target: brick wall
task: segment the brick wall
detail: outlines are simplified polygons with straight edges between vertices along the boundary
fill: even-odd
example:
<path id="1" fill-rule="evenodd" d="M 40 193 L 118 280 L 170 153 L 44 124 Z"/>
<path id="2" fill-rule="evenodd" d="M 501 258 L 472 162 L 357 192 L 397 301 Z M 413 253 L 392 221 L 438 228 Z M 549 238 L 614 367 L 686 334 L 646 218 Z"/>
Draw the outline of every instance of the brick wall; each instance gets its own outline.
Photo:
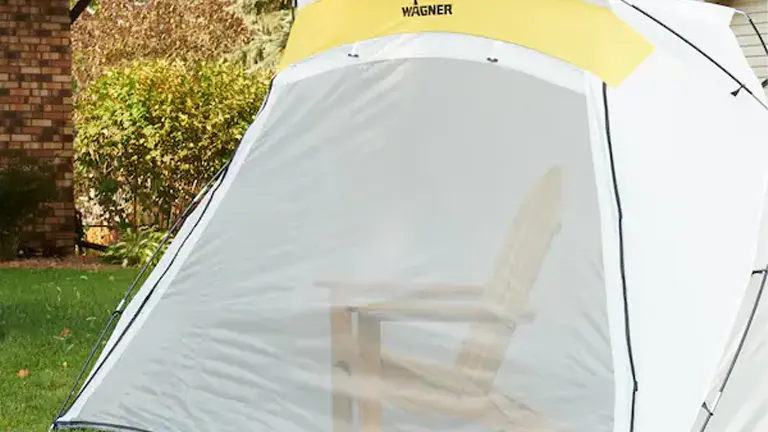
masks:
<path id="1" fill-rule="evenodd" d="M 7 149 L 23 149 L 33 156 L 49 160 L 56 165 L 60 195 L 59 201 L 53 204 L 54 210 L 52 214 L 27 228 L 22 240 L 22 246 L 46 253 L 68 253 L 73 250 L 74 242 L 73 153 L 72 99 L 69 4 L 68 0 L 0 0 L 0 151 Z"/>

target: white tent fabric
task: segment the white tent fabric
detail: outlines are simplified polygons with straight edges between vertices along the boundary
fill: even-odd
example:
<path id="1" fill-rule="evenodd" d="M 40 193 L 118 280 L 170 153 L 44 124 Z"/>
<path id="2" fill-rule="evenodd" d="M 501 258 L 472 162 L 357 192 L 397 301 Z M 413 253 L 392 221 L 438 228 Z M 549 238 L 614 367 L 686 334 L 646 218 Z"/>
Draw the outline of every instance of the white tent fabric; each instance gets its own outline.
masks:
<path id="1" fill-rule="evenodd" d="M 768 107 L 728 25 L 732 10 L 694 1 L 611 2 L 609 11 L 654 47 L 619 85 L 607 85 L 599 74 L 522 45 L 465 34 L 436 32 L 394 34 L 335 47 L 297 62 L 278 74 L 263 109 L 244 137 L 228 169 L 186 221 L 163 258 L 129 304 L 73 403 L 53 422 L 56 428 L 88 427 L 125 431 L 440 431 L 621 432 L 694 431 L 702 422 L 701 408 L 721 381 L 754 293 L 758 240 L 768 177 Z M 758 421 L 747 409 L 766 403 L 745 378 L 760 362 L 759 347 L 750 345 L 720 402 L 724 415 L 712 417 L 710 432 L 745 432 Z"/>

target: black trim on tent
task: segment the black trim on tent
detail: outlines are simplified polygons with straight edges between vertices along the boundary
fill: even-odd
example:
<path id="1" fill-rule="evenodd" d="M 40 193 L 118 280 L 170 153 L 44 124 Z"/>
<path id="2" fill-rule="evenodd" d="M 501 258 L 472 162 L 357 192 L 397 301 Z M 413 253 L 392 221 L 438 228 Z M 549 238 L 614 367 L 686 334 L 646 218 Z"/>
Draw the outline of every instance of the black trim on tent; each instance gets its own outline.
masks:
<path id="1" fill-rule="evenodd" d="M 751 275 L 762 274 L 761 282 L 744 329 L 739 341 L 737 348 L 731 361 L 723 381 L 718 391 L 718 395 L 722 396 L 741 354 L 747 338 L 748 337 L 763 295 L 765 286 L 768 279 L 768 266 L 760 270 L 753 271 Z M 717 402 L 713 407 L 709 408 L 704 401 L 704 406 L 707 412 L 707 416 L 699 432 L 705 432 L 717 408 Z"/>
<path id="2" fill-rule="evenodd" d="M 630 368 L 633 385 L 630 415 L 630 425 L 629 432 L 634 431 L 636 404 L 636 396 L 638 389 L 638 382 L 636 376 L 636 371 L 633 352 L 630 328 L 629 307 L 626 275 L 625 258 L 625 252 L 623 230 L 623 213 L 622 202 L 617 178 L 612 139 L 607 86 L 605 82 L 602 83 L 602 94 L 604 107 L 605 127 L 612 181 L 614 188 L 614 195 L 617 207 L 618 227 L 618 239 L 620 267 L 622 286 L 624 316 L 625 334 Z"/>
<path id="3" fill-rule="evenodd" d="M 87 8 L 92 0 L 78 0 L 76 4 L 72 8 L 69 12 L 70 24 L 74 24 L 80 16 Z"/>
<path id="4" fill-rule="evenodd" d="M 237 152 L 237 149 L 224 165 L 202 189 L 200 193 L 178 218 L 151 257 L 143 267 L 126 292 L 115 311 L 111 314 L 104 328 L 93 346 L 88 358 L 81 368 L 70 391 L 66 397 L 51 425 L 52 429 L 57 430 L 57 425 L 66 423 L 58 421 L 80 397 L 85 389 L 89 385 L 135 321 L 161 281 L 175 261 L 182 248 L 206 213 L 216 193 L 223 182 Z M 189 233 L 182 241 L 168 265 L 147 294 L 137 310 L 102 360 L 95 368 L 90 377 L 83 385 L 73 400 L 72 398 L 88 367 L 92 362 L 99 347 L 107 333 L 114 323 L 116 318 L 122 314 L 128 303 L 128 299 L 149 267 L 170 237 L 181 228 L 186 219 L 199 204 L 198 199 L 202 199 L 209 188 L 210 196 L 201 213 Z M 268 90 L 257 113 L 256 118 L 262 113 L 272 93 L 274 78 L 270 82 Z M 212 186 L 218 180 L 217 185 Z"/>
<path id="5" fill-rule="evenodd" d="M 768 110 L 768 106 L 764 103 L 740 80 L 737 77 L 700 48 L 676 31 L 663 22 L 636 5 L 632 4 L 625 0 L 620 0 L 625 4 L 643 15 L 662 27 L 675 36 L 684 42 L 703 56 L 710 62 L 727 75 L 736 83 L 739 85 L 739 88 L 730 93 L 735 96 L 743 89 L 757 102 L 765 109 Z"/>
<path id="6" fill-rule="evenodd" d="M 98 422 L 92 422 L 72 421 L 70 422 L 59 422 L 58 424 L 61 428 L 70 429 L 78 429 L 85 428 L 116 431 L 137 432 L 151 432 L 153 431 L 129 426 Z"/>

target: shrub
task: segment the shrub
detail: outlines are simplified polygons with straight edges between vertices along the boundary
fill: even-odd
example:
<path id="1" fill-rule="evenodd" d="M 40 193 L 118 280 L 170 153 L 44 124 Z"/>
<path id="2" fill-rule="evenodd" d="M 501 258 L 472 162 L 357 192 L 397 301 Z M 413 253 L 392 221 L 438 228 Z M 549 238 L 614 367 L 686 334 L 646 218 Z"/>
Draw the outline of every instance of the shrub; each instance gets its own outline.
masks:
<path id="1" fill-rule="evenodd" d="M 145 1 L 99 0 L 98 4 L 92 3 L 94 14 L 85 14 L 74 24 L 72 32 L 73 58 L 73 73 L 82 88 L 112 68 L 140 59 L 176 59 L 186 61 L 215 60 L 247 43 L 252 36 L 242 17 L 231 9 L 231 2 L 219 0 L 151 0 Z"/>
<path id="2" fill-rule="evenodd" d="M 0 260 L 15 258 L 18 250 L 21 231 L 24 224 L 34 217 L 44 215 L 47 209 L 42 204 L 49 203 L 57 197 L 57 192 L 54 167 L 50 164 L 36 158 L 30 157 L 21 151 L 2 151 L 0 155 L 0 207 Z"/>
<path id="3" fill-rule="evenodd" d="M 150 261 L 157 250 L 160 249 L 162 241 L 166 234 L 151 227 L 141 227 L 135 230 L 130 227 L 122 233 L 120 239 L 117 243 L 110 245 L 102 255 L 102 260 L 108 263 L 121 265 L 124 267 L 144 265 Z M 170 241 L 162 244 L 162 248 L 155 256 L 152 265 L 156 263 L 165 251 Z"/>
<path id="4" fill-rule="evenodd" d="M 155 224 L 165 229 L 233 152 L 245 130 L 255 118 L 267 88 L 266 82 L 250 75 L 237 66 L 224 62 L 204 62 L 192 65 L 179 61 L 153 60 L 135 62 L 123 68 L 112 71 L 96 81 L 85 91 L 75 108 L 75 119 L 79 129 L 75 143 L 76 157 L 76 191 L 80 200 L 95 202 L 109 223 Z"/>

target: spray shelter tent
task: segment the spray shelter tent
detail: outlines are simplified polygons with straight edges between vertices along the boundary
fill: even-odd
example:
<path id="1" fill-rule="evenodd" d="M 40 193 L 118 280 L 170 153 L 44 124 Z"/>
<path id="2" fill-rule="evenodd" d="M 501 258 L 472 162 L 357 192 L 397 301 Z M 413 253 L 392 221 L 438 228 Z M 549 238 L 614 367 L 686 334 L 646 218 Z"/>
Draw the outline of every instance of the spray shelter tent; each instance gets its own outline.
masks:
<path id="1" fill-rule="evenodd" d="M 454 0 L 446 3 L 406 0 L 323 0 L 298 6 L 283 65 L 259 114 L 231 160 L 200 195 L 163 257 L 130 301 L 119 304 L 107 341 L 54 421 L 52 427 L 151 432 L 268 431 L 747 432 L 744 410 L 751 406 L 755 425 L 766 397 L 750 390 L 749 376 L 760 358 L 742 345 L 761 284 L 758 269 L 768 264 L 759 235 L 768 175 L 768 113 L 765 97 L 729 26 L 734 9 L 692 1 Z"/>

